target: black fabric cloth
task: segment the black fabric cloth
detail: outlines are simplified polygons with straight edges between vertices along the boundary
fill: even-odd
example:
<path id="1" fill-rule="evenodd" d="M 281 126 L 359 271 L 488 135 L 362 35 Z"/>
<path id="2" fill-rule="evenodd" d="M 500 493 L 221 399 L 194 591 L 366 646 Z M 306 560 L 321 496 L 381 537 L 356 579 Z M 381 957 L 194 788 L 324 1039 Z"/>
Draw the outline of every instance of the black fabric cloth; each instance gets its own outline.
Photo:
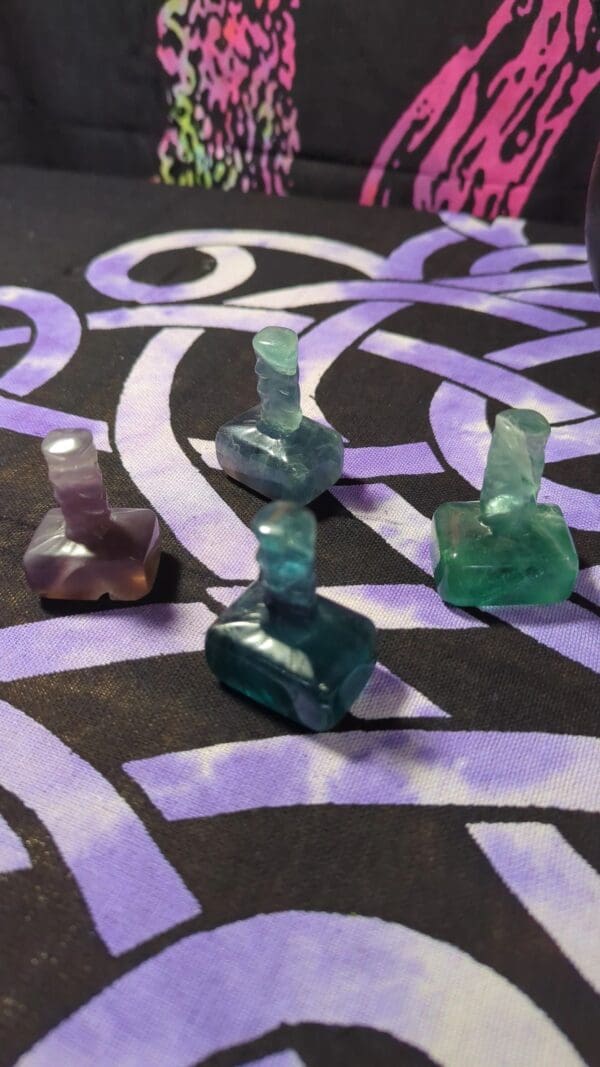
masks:
<path id="1" fill-rule="evenodd" d="M 398 210 L 368 212 L 342 204 L 175 190 L 136 181 L 5 167 L 0 169 L 1 276 L 0 281 L 0 867 L 0 1063 L 50 1064 L 209 1063 L 221 1067 L 277 1055 L 312 1066 L 450 1062 L 596 1063 L 599 1037 L 592 956 L 600 861 L 597 807 L 599 575 L 597 329 L 600 317 L 584 267 L 580 231 L 530 224 L 504 229 Z M 314 737 L 219 686 L 203 660 L 203 631 L 233 587 L 250 580 L 247 528 L 261 500 L 211 466 L 209 446 L 220 423 L 255 403 L 251 321 L 232 315 L 254 294 L 256 307 L 303 316 L 301 360 L 331 358 L 304 393 L 346 438 L 356 471 L 316 502 L 319 585 L 371 613 L 379 628 L 380 686 L 333 735 Z M 427 524 L 437 504 L 478 495 L 466 476 L 497 412 L 529 391 L 527 406 L 545 406 L 554 423 L 545 499 L 565 502 L 584 578 L 568 604 L 507 614 L 446 609 L 434 592 L 426 544 Z M 51 500 L 39 438 L 55 421 L 71 417 L 93 426 L 111 504 L 154 507 L 161 521 L 163 556 L 154 591 L 138 605 L 42 602 L 26 587 L 20 558 Z M 139 762 L 170 753 L 195 753 L 190 764 L 165 770 L 161 786 L 140 777 Z M 148 241 L 129 262 L 131 281 L 163 289 L 128 290 L 122 256 L 98 269 L 98 257 L 138 239 Z M 520 371 L 497 355 L 525 342 L 546 358 Z M 477 261 L 495 254 L 478 287 L 441 283 L 477 277 Z M 376 331 L 387 333 L 398 359 L 374 354 Z M 81 339 L 66 343 L 65 305 L 81 324 Z M 61 299 L 60 318 L 53 319 L 37 292 Z M 172 318 L 163 331 L 147 317 L 166 305 Z M 344 311 L 371 316 L 377 303 L 381 319 L 350 325 Z M 362 451 L 421 444 L 419 454 Z M 499 277 L 508 280 L 498 300 L 488 292 Z M 577 330 L 583 352 L 569 355 Z M 142 983 L 137 1001 L 126 982 Z"/>
<path id="2" fill-rule="evenodd" d="M 166 104 L 160 69 L 155 58 L 155 25 L 157 4 L 151 0 L 108 0 L 99 4 L 67 0 L 52 6 L 36 0 L 17 3 L 7 0 L 0 9 L 0 161 L 103 173 L 150 176 L 156 172 L 156 145 L 166 120 Z"/>
<path id="3" fill-rule="evenodd" d="M 102 4 L 63 0 L 59 5 L 36 0 L 4 0 L 0 12 L 0 161 L 105 173 L 160 176 L 170 182 L 324 196 L 371 203 L 472 211 L 478 215 L 515 214 L 553 221 L 581 222 L 584 213 L 586 187 L 598 137 L 599 60 L 597 27 L 589 0 L 530 0 L 459 0 L 454 4 L 333 0 L 318 4 L 297 0 L 221 0 L 184 0 L 175 6 L 168 0 L 104 0 Z"/>

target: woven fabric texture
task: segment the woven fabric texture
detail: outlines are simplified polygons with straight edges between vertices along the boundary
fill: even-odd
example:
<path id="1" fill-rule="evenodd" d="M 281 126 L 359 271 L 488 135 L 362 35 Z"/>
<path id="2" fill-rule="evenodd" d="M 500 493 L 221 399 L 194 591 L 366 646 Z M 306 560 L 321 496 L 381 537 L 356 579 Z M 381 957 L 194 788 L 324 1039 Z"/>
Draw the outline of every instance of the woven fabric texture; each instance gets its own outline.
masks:
<path id="1" fill-rule="evenodd" d="M 330 203 L 170 189 L 127 180 L 0 168 L 0 417 L 0 1064 L 33 1067 L 179 1067 L 259 1063 L 274 1067 L 422 1064 L 557 1067 L 598 1062 L 600 868 L 598 726 L 600 651 L 599 387 L 600 299 L 592 291 L 580 232 L 503 219 L 487 225 L 466 215 L 371 211 Z M 313 505 L 318 521 L 317 573 L 322 593 L 368 614 L 379 627 L 378 670 L 346 721 L 333 733 L 314 737 L 220 687 L 205 665 L 202 641 L 212 618 L 256 575 L 255 544 L 248 525 L 262 502 L 215 467 L 214 436 L 219 424 L 254 404 L 255 386 L 251 335 L 266 324 L 288 325 L 299 333 L 304 413 L 334 425 L 347 439 L 343 479 Z M 438 503 L 477 497 L 494 417 L 506 406 L 535 407 L 553 424 L 540 500 L 562 506 L 582 561 L 579 583 L 570 601 L 553 607 L 471 611 L 447 608 L 434 591 L 429 551 L 430 519 Z M 39 441 L 53 426 L 88 426 L 94 435 L 110 501 L 116 506 L 151 506 L 160 518 L 164 551 L 154 592 L 137 605 L 41 603 L 26 587 L 19 560 L 51 500 Z"/>

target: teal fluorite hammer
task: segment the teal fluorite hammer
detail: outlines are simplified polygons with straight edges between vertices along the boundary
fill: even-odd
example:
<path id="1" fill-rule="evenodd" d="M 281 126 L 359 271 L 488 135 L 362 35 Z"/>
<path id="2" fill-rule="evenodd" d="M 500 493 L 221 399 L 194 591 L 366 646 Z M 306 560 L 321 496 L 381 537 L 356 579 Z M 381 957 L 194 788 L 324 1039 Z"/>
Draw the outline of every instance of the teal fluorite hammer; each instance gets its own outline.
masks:
<path id="1" fill-rule="evenodd" d="M 260 404 L 220 428 L 216 437 L 216 454 L 221 466 L 231 477 L 271 499 L 285 499 L 306 505 L 336 482 L 341 474 L 343 462 L 343 442 L 338 432 L 301 415 L 298 376 L 298 339 L 294 332 L 286 328 L 266 327 L 253 338 Z"/>
<path id="2" fill-rule="evenodd" d="M 297 723 L 316 731 L 329 730 L 338 723 L 366 685 L 375 665 L 375 627 L 368 618 L 317 595 L 315 588 L 315 556 L 316 522 L 312 513 L 292 503 L 282 501 L 267 505 L 256 516 L 253 525 L 259 544 L 260 578 L 233 603 L 209 629 L 205 646 L 208 665 L 222 682 Z"/>
<path id="3" fill-rule="evenodd" d="M 558 602 L 571 595 L 578 573 L 578 559 L 571 535 L 561 511 L 556 505 L 538 505 L 536 501 L 543 469 L 545 447 L 551 428 L 544 417 L 534 411 L 514 409 L 497 415 L 480 500 L 473 502 L 449 502 L 438 507 L 433 518 L 433 558 L 436 584 L 441 597 L 448 603 L 461 606 L 533 605 Z"/>

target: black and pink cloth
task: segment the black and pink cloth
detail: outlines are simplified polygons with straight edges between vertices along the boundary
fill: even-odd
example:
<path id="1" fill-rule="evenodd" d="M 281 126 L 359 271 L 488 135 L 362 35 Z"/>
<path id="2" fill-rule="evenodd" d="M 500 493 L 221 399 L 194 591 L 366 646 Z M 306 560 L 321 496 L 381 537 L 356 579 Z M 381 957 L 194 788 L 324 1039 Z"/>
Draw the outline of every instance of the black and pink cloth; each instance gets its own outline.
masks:
<path id="1" fill-rule="evenodd" d="M 422 0 L 319 0 L 110 0 L 83 6 L 79 0 L 62 0 L 60 7 L 33 0 L 3 0 L 0 10 L 0 159 L 62 168 L 154 176 L 178 185 L 279 194 L 319 195 L 384 206 L 404 205 L 431 211 L 467 211 L 489 220 L 503 214 L 579 222 L 583 213 L 586 184 L 599 131 L 600 58 L 598 28 L 592 0 Z"/>
<path id="2" fill-rule="evenodd" d="M 7 90 L 0 99 L 0 234 L 0 1067 L 235 1067 L 369 1067 L 406 1065 L 568 1067 L 598 1063 L 600 866 L 600 484 L 600 299 L 592 289 L 580 226 L 503 217 L 504 210 L 581 215 L 598 103 L 598 59 L 589 3 L 487 0 L 467 5 L 382 3 L 323 3 L 225 0 L 87 5 L 88 36 L 80 38 L 83 4 L 64 0 L 73 44 L 57 78 L 57 6 L 4 0 L 0 10 Z M 212 620 L 257 574 L 251 521 L 261 501 L 219 471 L 213 441 L 220 424 L 254 403 L 252 335 L 268 323 L 289 326 L 299 333 L 304 411 L 336 428 L 346 440 L 344 477 L 316 503 L 320 592 L 369 615 L 379 628 L 378 667 L 366 691 L 337 732 L 314 737 L 221 688 L 204 663 L 203 638 Z M 431 516 L 440 502 L 477 497 L 495 415 L 508 406 L 537 408 L 553 425 L 540 499 L 563 507 L 582 565 L 576 592 L 561 606 L 483 611 L 449 609 L 434 592 L 429 546 Z M 39 441 L 50 429 L 75 425 L 93 432 L 111 504 L 154 508 L 162 524 L 164 553 L 153 594 L 135 605 L 40 603 L 25 586 L 20 559 L 51 498 Z M 242 195 L 234 190 L 316 191 L 390 206 L 367 211 L 336 199 Z M 526 40 L 552 52 L 553 73 L 520 59 Z M 69 174 L 49 167 L 136 171 L 144 180 Z M 157 171 L 179 183 L 235 187 L 231 194 L 150 184 Z M 112 81 L 101 58 L 116 28 Z M 236 137 L 254 146 L 238 167 Z M 399 200 L 431 207 L 430 213 L 396 207 Z M 256 100 L 254 127 L 241 96 Z M 228 98 L 217 71 L 231 71 Z M 68 94 L 84 66 L 91 76 Z"/>

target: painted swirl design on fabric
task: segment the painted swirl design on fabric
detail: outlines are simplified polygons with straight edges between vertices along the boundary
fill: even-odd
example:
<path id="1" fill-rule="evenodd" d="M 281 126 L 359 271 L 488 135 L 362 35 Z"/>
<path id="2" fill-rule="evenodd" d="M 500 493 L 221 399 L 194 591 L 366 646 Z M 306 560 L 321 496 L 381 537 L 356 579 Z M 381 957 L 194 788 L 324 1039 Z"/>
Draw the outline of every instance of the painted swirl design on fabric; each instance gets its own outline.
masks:
<path id="1" fill-rule="evenodd" d="M 100 251 L 85 269 L 89 297 L 75 308 L 53 293 L 7 284 L 0 288 L 0 307 L 15 319 L 0 331 L 0 346 L 25 345 L 0 377 L 0 440 L 10 448 L 9 433 L 38 439 L 57 426 L 84 428 L 158 515 L 175 554 L 200 576 L 192 599 L 167 585 L 167 600 L 114 610 L 32 616 L 27 602 L 0 626 L 0 787 L 15 803 L 0 819 L 0 880 L 6 927 L 13 921 L 20 965 L 6 967 L 0 1020 L 21 1066 L 182 1067 L 221 1055 L 271 1067 L 300 1067 L 301 1061 L 280 1039 L 298 1040 L 290 1025 L 330 1028 L 343 1053 L 358 1028 L 379 1032 L 448 1067 L 485 1063 L 487 1067 L 582 1067 L 586 1050 L 585 999 L 600 990 L 600 954 L 590 933 L 600 909 L 600 873 L 562 830 L 599 816 L 598 739 L 590 734 L 593 673 L 600 673 L 598 520 L 600 497 L 576 466 L 562 468 L 565 481 L 543 480 L 540 499 L 561 505 L 585 552 L 576 599 L 549 608 L 488 609 L 481 618 L 443 605 L 432 585 L 430 512 L 447 473 L 480 490 L 490 443 L 488 402 L 537 409 L 554 425 L 546 457 L 554 464 L 600 455 L 599 412 L 553 389 L 552 366 L 598 351 L 600 298 L 593 292 L 581 243 L 535 242 L 524 221 L 501 218 L 490 224 L 447 212 L 428 228 L 408 226 L 394 249 L 376 252 L 370 215 L 368 247 L 329 236 L 268 229 L 205 228 L 150 233 Z M 230 604 L 256 575 L 256 541 L 218 474 L 213 437 L 188 437 L 177 379 L 191 354 L 200 386 L 212 372 L 199 362 L 234 332 L 242 369 L 253 335 L 273 323 L 299 333 L 304 410 L 323 423 L 336 417 L 319 385 L 346 353 L 402 366 L 426 379 L 422 440 L 407 433 L 381 444 L 375 416 L 372 430 L 349 426 L 343 482 L 331 491 L 355 530 L 397 554 L 397 568 L 365 571 L 344 552 L 322 594 L 370 617 L 386 633 L 385 659 L 397 640 L 408 673 L 431 645 L 443 659 L 444 638 L 462 635 L 502 666 L 496 675 L 484 657 L 474 699 L 488 718 L 468 715 L 462 686 L 440 688 L 428 667 L 420 690 L 382 661 L 343 730 L 328 737 L 248 731 L 241 708 L 204 690 L 200 654 L 219 605 Z M 258 827 L 277 812 L 299 820 L 319 808 L 341 820 L 384 816 L 410 810 L 417 827 L 410 878 L 404 880 L 395 840 L 385 861 L 398 911 L 384 919 L 347 879 L 354 901 L 324 898 L 321 885 L 273 851 L 256 883 L 243 829 L 229 838 L 234 820 Z M 554 702 L 546 711 L 531 685 L 520 717 L 502 717 L 497 681 L 519 666 L 510 651 L 521 638 L 544 655 L 553 680 L 582 678 L 562 725 Z M 131 355 L 111 381 L 110 423 L 40 405 L 46 384 L 65 374 L 73 407 L 88 412 L 88 384 L 76 369 L 94 336 L 112 351 L 114 333 Z M 212 271 L 181 282 L 148 263 L 193 248 L 212 260 Z M 452 858 L 442 874 L 450 907 L 444 930 L 408 911 L 407 898 L 439 899 L 433 870 Z M 452 307 L 460 326 L 440 343 L 418 333 L 411 309 Z M 422 830 L 421 818 L 453 819 L 456 834 L 446 854 Z M 459 922 L 466 890 L 479 907 L 478 948 Z M 191 425 L 212 434 L 216 414 L 201 387 Z M 537 992 L 530 976 L 545 969 L 564 997 Z M 439 482 L 417 499 L 408 482 L 426 475 Z M 337 871 L 355 867 L 357 850 L 344 848 Z M 27 441 L 14 470 L 27 484 Z M 279 878 L 275 896 L 267 896 L 268 862 Z M 159 658 L 168 697 L 152 682 Z M 362 859 L 367 881 L 374 881 L 372 852 Z M 495 956 L 491 941 L 509 940 L 506 956 Z M 582 364 L 578 377 L 594 385 L 591 364 Z M 20 893 L 44 905 L 24 912 Z M 37 1014 L 43 980 L 48 1013 Z M 402 390 L 399 427 L 411 401 Z M 483 317 L 495 327 L 479 333 L 474 322 Z M 354 405 L 360 387 L 345 375 Z M 201 726 L 216 710 L 214 734 Z M 438 255 L 460 248 L 455 264 Z M 412 654 L 406 637 L 422 632 Z M 110 729 L 108 757 L 100 739 Z"/>
<path id="2" fill-rule="evenodd" d="M 461 47 L 402 113 L 379 148 L 361 190 L 360 203 L 387 205 L 397 200 L 395 173 L 415 173 L 412 202 L 416 209 L 466 211 L 491 220 L 501 214 L 520 215 L 554 148 L 593 89 L 600 83 L 600 56 L 597 24 L 590 0 L 502 0 L 476 45 Z"/>
<path id="3" fill-rule="evenodd" d="M 289 190 L 291 165 L 299 149 L 298 116 L 291 96 L 295 74 L 295 29 L 293 11 L 298 8 L 301 0 L 257 0 L 244 4 L 237 0 L 166 0 L 159 11 L 157 56 L 168 78 L 169 123 L 159 143 L 160 179 L 170 184 L 252 190 L 283 195 Z"/>

